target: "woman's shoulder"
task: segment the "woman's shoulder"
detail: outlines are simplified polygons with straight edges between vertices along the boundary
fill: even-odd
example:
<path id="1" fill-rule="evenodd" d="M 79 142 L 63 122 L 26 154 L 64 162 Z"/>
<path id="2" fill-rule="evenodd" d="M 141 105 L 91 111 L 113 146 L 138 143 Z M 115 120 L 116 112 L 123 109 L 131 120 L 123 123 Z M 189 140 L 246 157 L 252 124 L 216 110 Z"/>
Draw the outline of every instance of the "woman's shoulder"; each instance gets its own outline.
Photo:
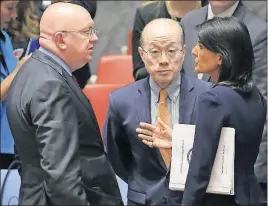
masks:
<path id="1" fill-rule="evenodd" d="M 233 89 L 227 86 L 217 85 L 215 85 L 208 90 L 202 93 L 199 97 L 199 99 L 207 99 L 207 100 L 219 103 L 226 102 L 223 100 L 230 99 L 231 94 L 236 92 Z"/>
<path id="2" fill-rule="evenodd" d="M 226 94 L 231 93 L 237 93 L 232 87 L 225 85 L 219 85 L 215 84 L 217 85 L 213 85 L 210 90 L 211 93 L 214 93 L 218 95 L 219 96 L 227 95 L 225 94 L 228 93 Z"/>

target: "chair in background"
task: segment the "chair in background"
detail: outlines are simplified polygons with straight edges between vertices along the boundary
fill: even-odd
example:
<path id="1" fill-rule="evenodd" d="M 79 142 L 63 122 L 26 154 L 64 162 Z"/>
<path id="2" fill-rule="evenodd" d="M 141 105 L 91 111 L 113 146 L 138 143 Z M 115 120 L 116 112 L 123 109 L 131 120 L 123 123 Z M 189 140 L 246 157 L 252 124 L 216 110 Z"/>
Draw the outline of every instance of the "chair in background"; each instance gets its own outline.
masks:
<path id="1" fill-rule="evenodd" d="M 131 29 L 128 33 L 127 45 L 128 49 L 127 47 L 127 53 L 128 55 L 132 55 L 132 31 Z"/>
<path id="2" fill-rule="evenodd" d="M 114 85 L 108 84 L 97 84 L 91 85 L 87 84 L 83 90 L 84 93 L 90 101 L 91 103 L 98 122 L 99 127 L 102 133 L 102 130 L 106 116 L 107 110 L 108 109 L 109 97 L 110 92 L 111 92 L 123 86 L 124 85 L 116 84 L 112 84 Z"/>
<path id="3" fill-rule="evenodd" d="M 132 59 L 131 55 L 119 54 L 117 55 L 108 55 L 101 57 L 98 63 L 97 74 L 97 79 L 96 84 L 128 84 L 134 82 L 133 73 L 133 68 Z"/>

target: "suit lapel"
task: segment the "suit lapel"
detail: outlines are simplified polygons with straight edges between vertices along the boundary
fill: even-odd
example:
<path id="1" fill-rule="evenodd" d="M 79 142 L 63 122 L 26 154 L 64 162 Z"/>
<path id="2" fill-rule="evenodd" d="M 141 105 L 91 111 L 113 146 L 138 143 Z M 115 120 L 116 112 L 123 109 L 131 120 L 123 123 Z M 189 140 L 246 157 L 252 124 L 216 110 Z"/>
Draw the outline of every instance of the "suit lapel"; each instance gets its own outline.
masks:
<path id="1" fill-rule="evenodd" d="M 84 106 L 88 109 L 88 107 L 90 107 L 88 100 L 82 92 L 80 87 L 79 86 L 65 70 L 63 68 L 63 75 L 62 75 L 74 93 Z"/>
<path id="2" fill-rule="evenodd" d="M 200 24 L 206 21 L 207 20 L 208 10 L 208 6 L 203 6 L 205 7 L 201 7 L 198 12 L 199 12 L 198 18 L 196 18 L 192 21 L 194 21 L 193 24 L 195 26 Z"/>
<path id="3" fill-rule="evenodd" d="M 151 96 L 149 83 L 149 79 L 147 76 L 147 78 L 143 80 L 139 80 L 141 81 L 140 87 L 138 89 L 138 94 L 135 102 L 136 104 L 135 105 L 138 122 L 144 122 L 152 124 L 151 123 Z M 159 164 L 159 166 L 163 168 L 165 170 L 167 170 L 163 159 L 159 150 L 160 149 L 154 148 L 149 148 L 148 146 L 148 148 L 152 153 L 152 154 L 156 159 L 156 160 Z"/>
<path id="4" fill-rule="evenodd" d="M 242 5 L 244 4 L 240 1 L 236 9 L 233 14 L 234 18 L 235 17 L 240 21 L 245 22 L 243 21 L 244 19 L 244 15 L 245 15 L 247 11 L 245 10 L 247 9 L 245 5 Z"/>
<path id="5" fill-rule="evenodd" d="M 194 110 L 194 107 L 196 99 L 196 95 L 192 91 L 194 87 L 194 81 L 191 81 L 191 78 L 187 77 L 185 74 L 181 73 L 181 82 L 180 95 L 179 114 L 179 123 L 182 124 L 190 124 L 192 119 L 192 115 Z"/>
<path id="6" fill-rule="evenodd" d="M 38 50 L 36 50 L 32 56 L 34 58 L 38 60 L 43 62 L 48 65 L 56 71 L 67 83 L 70 87 L 73 92 L 80 101 L 84 106 L 86 110 L 86 111 L 90 111 L 92 113 L 92 117 L 95 117 L 95 115 L 92 107 L 88 100 L 81 90 L 81 89 L 79 86 L 65 70 L 52 58 L 49 56 Z M 96 118 L 92 118 L 92 120 L 98 132 L 100 132 L 97 122 Z"/>
<path id="7" fill-rule="evenodd" d="M 85 107 L 86 109 L 86 111 L 90 111 L 91 115 L 90 115 L 95 127 L 99 134 L 100 134 L 100 131 L 95 114 L 91 104 L 90 103 L 88 99 L 81 90 L 81 89 L 78 84 L 78 83 L 74 81 L 70 75 L 63 69 L 63 75 L 64 79 L 65 79 L 76 96 Z"/>
<path id="8" fill-rule="evenodd" d="M 139 86 L 138 90 L 138 94 L 136 100 L 136 109 L 138 121 L 141 122 L 151 123 L 151 119 L 150 108 L 151 106 L 150 95 L 151 97 L 150 93 L 149 78 L 145 78 L 147 79 L 141 80 L 140 88 Z"/>

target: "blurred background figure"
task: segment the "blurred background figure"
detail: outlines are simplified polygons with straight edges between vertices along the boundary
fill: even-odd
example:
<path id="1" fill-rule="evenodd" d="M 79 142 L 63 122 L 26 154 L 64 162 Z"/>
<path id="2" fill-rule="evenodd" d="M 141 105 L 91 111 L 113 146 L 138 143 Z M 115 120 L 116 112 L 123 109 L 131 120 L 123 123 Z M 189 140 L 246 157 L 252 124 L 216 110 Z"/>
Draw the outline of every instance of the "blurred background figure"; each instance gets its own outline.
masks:
<path id="1" fill-rule="evenodd" d="M 242 0 L 243 4 L 249 8 L 253 13 L 261 19 L 265 21 L 267 21 L 267 0 L 258 1 Z M 202 6 L 206 6 L 208 4 L 208 0 L 202 0 Z"/>
<path id="2" fill-rule="evenodd" d="M 16 18 L 17 14 L 16 8 L 18 1 L 0 1 L 1 17 L 0 47 L 1 47 L 0 55 L 1 75 L 1 93 L 3 88 L 2 82 L 8 77 L 12 79 L 8 82 L 11 82 L 14 77 L 14 72 L 17 65 L 17 61 L 15 57 L 13 51 L 13 47 L 9 36 L 5 31 L 8 27 L 9 24 L 12 19 Z M 1 100 L 1 153 L 10 154 L 14 153 L 13 146 L 13 140 L 11 132 L 8 123 L 6 113 L 6 101 Z M 6 92 L 10 84 L 7 84 Z"/>
<path id="3" fill-rule="evenodd" d="M 7 105 L 5 99 L 7 94 L 9 90 L 10 85 L 18 71 L 22 63 L 29 57 L 26 57 L 18 63 L 16 58 L 14 54 L 13 47 L 9 36 L 6 31 L 11 20 L 16 18 L 17 14 L 16 7 L 18 1 L 0 1 L 0 8 L 1 14 L 0 18 L 1 22 L 0 41 L 0 56 L 1 78 L 1 108 L 0 112 L 1 116 L 0 154 L 1 164 L 0 163 L 1 175 L 1 181 L 0 204 L 3 205 L 8 203 L 3 201 L 3 191 L 2 185 L 4 187 L 3 175 L 6 171 L 6 170 L 10 165 L 14 158 L 14 143 L 7 119 L 6 110 Z M 17 192 L 16 189 L 15 190 L 13 194 Z M 13 189 L 17 187 L 16 186 L 11 188 Z M 12 185 L 14 186 L 14 181 Z"/>
<path id="4" fill-rule="evenodd" d="M 150 22 L 151 20 L 159 18 L 169 18 L 174 20 L 180 22 L 181 18 L 190 11 L 201 7 L 201 1 L 166 1 L 160 0 L 162 1 L 153 1 L 147 2 L 137 9 L 135 18 L 134 23 L 132 37 L 132 54 L 134 71 L 133 73 L 135 80 L 139 80 L 148 76 L 148 72 L 146 70 L 143 62 L 138 52 L 138 48 L 140 45 L 139 39 L 140 40 L 141 33 L 146 24 Z"/>
<path id="5" fill-rule="evenodd" d="M 40 18 L 43 12 L 48 5 L 58 2 L 64 2 L 73 3 L 81 6 L 85 8 L 90 14 L 93 19 L 95 15 L 97 7 L 97 1 L 67 0 L 52 0 L 51 2 L 47 1 L 48 2 L 40 1 L 20 1 L 17 6 L 18 17 L 12 20 L 8 28 L 8 32 L 12 37 L 12 43 L 14 47 L 17 59 L 21 59 L 27 52 L 28 47 L 31 46 L 29 43 L 31 39 L 35 39 L 37 41 L 39 37 L 39 26 Z M 80 69 L 73 73 L 80 87 L 84 88 L 91 76 L 89 64 L 87 64 Z"/>
<path id="6" fill-rule="evenodd" d="M 21 59 L 25 54 L 30 38 L 39 38 L 39 25 L 40 17 L 42 13 L 42 1 L 19 1 L 17 5 L 17 18 L 12 19 L 7 30 L 12 39 L 12 43 L 16 53 L 16 57 L 17 59 Z"/>

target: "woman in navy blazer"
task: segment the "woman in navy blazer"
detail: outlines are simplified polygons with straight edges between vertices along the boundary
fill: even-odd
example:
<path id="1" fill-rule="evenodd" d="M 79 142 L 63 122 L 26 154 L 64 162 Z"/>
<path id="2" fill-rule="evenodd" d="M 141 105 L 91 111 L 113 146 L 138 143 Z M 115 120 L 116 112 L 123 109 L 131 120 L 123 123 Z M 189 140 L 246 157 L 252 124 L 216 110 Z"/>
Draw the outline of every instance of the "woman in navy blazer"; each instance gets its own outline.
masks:
<path id="1" fill-rule="evenodd" d="M 239 22 L 233 17 L 227 17 L 225 18 L 214 18 L 203 23 L 197 26 L 199 41 L 193 49 L 192 53 L 195 57 L 195 71 L 198 73 L 208 73 L 216 83 L 210 90 L 200 95 L 198 102 L 195 139 L 184 192 L 182 201 L 182 205 L 197 206 L 222 206 L 245 205 L 259 205 L 265 201 L 260 186 L 254 173 L 254 166 L 258 153 L 264 126 L 266 119 L 266 102 L 254 84 L 252 73 L 252 66 L 254 63 L 254 58 L 252 46 L 249 33 L 246 27 L 243 23 Z M 206 194 L 206 190 L 208 185 L 220 137 L 222 127 L 230 127 L 235 129 L 235 152 L 234 185 L 235 195 L 226 195 Z M 171 135 L 171 129 L 164 125 L 164 130 L 161 130 L 152 125 L 145 123 L 139 124 L 143 130 L 139 135 L 143 142 L 149 146 L 171 148 L 172 144 L 162 139 L 163 135 Z"/>

